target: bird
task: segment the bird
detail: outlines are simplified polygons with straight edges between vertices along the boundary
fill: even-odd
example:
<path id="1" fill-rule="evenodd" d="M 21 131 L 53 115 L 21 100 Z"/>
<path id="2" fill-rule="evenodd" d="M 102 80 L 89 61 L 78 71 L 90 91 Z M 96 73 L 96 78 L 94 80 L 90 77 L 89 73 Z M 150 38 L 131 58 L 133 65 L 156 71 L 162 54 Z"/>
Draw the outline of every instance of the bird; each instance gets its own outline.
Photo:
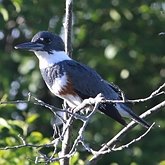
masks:
<path id="1" fill-rule="evenodd" d="M 122 100 L 121 92 L 119 88 L 115 85 L 106 81 L 93 69 L 84 64 L 77 61 L 68 56 L 68 55 L 65 51 L 65 46 L 64 42 L 60 36 L 51 32 L 45 31 L 41 31 L 34 35 L 30 42 L 26 42 L 16 45 L 14 49 L 21 49 L 31 51 L 36 55 L 39 60 L 39 67 L 43 78 L 47 86 L 52 93 L 56 96 L 66 101 L 70 108 L 74 108 L 82 103 L 83 100 L 90 98 L 95 98 L 100 92 L 106 100 Z M 127 121 L 126 123 L 125 118 L 129 118 L 133 120 L 137 123 L 140 124 L 146 128 L 149 128 L 150 126 L 146 121 L 138 116 L 126 102 L 118 102 L 114 103 L 108 102 L 99 103 L 98 110 L 115 120 L 123 126 L 127 126 Z"/>

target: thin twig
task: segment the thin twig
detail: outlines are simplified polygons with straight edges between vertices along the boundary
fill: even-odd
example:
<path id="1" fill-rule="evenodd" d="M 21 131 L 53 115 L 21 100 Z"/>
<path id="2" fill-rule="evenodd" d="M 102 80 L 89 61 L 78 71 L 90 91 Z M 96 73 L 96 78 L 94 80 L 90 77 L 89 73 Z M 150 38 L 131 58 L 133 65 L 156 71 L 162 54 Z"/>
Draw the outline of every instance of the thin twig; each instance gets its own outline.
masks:
<path id="1" fill-rule="evenodd" d="M 54 147 L 54 150 L 51 156 L 44 155 L 43 153 L 39 153 L 40 155 L 36 157 L 36 158 L 35 162 L 38 163 L 42 162 L 47 163 L 51 162 L 64 160 L 63 162 L 67 163 L 69 162 L 65 160 L 68 160 L 74 155 L 77 150 L 77 147 L 80 142 L 84 148 L 89 152 L 93 154 L 93 155 L 92 159 L 88 162 L 91 164 L 96 164 L 96 163 L 102 156 L 103 155 L 112 152 L 125 149 L 126 148 L 130 146 L 130 145 L 139 141 L 150 131 L 153 126 L 153 125 L 143 134 L 140 137 L 136 138 L 127 144 L 121 146 L 116 148 L 116 146 L 117 142 L 122 140 L 123 138 L 136 124 L 134 121 L 131 122 L 116 135 L 97 151 L 93 150 L 87 143 L 86 145 L 83 135 L 88 124 L 94 114 L 96 113 L 97 107 L 99 104 L 106 100 L 99 94 L 97 97 L 88 99 L 83 101 L 80 105 L 75 108 L 74 110 L 70 111 L 67 109 L 62 110 L 55 107 L 51 105 L 47 104 L 42 101 L 31 95 L 28 98 L 28 100 L 6 101 L 0 102 L 0 104 L 4 104 L 8 105 L 9 104 L 30 103 L 36 104 L 40 106 L 42 106 L 48 109 L 50 109 L 56 116 L 56 111 L 60 111 L 67 112 L 64 114 L 69 114 L 70 116 L 68 120 L 66 120 L 62 119 L 64 125 L 63 130 L 62 132 L 58 130 L 54 129 L 54 134 L 59 137 L 52 137 L 55 139 L 51 142 L 52 143 L 39 145 L 27 143 L 25 139 L 19 135 L 18 137 L 20 138 L 21 143 L 20 145 L 12 146 L 7 146 L 3 148 L 0 148 L 0 150 L 16 149 L 24 147 L 34 147 L 38 148 L 47 147 Z M 74 119 L 81 120 L 83 123 L 81 127 L 79 128 L 78 135 L 74 140 L 70 149 L 70 150 L 62 155 L 58 153 L 57 149 L 61 144 L 65 138 L 66 133 L 72 124 L 73 120 Z M 159 104 L 148 110 L 141 115 L 139 117 L 144 118 L 159 111 L 161 108 L 165 107 L 165 101 L 164 101 Z M 165 85 L 164 83 L 163 85 L 159 87 L 156 91 L 152 92 L 152 94 L 146 99 L 150 99 L 158 95 L 162 92 L 160 91 Z M 87 106 L 92 107 L 92 111 L 86 115 L 80 115 L 78 114 L 80 110 L 87 108 Z M 62 144 L 64 144 L 68 146 L 67 142 Z M 119 101 L 118 99 L 116 102 Z"/>
<path id="2" fill-rule="evenodd" d="M 148 131 L 146 131 L 141 135 L 137 138 L 134 139 L 128 143 L 119 147 L 111 149 L 114 151 L 119 151 L 129 147 L 131 145 L 139 141 L 143 138 L 150 132 L 152 128 L 155 124 L 154 122 L 147 130 Z"/>
<path id="3" fill-rule="evenodd" d="M 83 138 L 83 134 L 85 130 L 85 129 L 87 126 L 87 125 L 92 117 L 96 112 L 100 103 L 100 102 L 102 99 L 102 97 L 100 97 L 100 94 L 96 96 L 95 101 L 95 105 L 92 111 L 86 118 L 86 121 L 85 119 L 82 126 L 79 130 L 78 135 L 76 139 L 75 139 L 69 154 L 71 154 L 75 151 L 76 147 L 80 141 L 81 143 Z M 91 99 L 89 99 L 87 103 L 87 99 L 85 102 L 83 102 L 81 109 L 84 105 L 84 107 L 86 106 L 85 103 L 88 105 L 90 101 L 91 103 Z M 92 99 L 92 102 L 94 102 L 94 99 Z"/>
<path id="4" fill-rule="evenodd" d="M 46 147 L 52 147 L 54 144 L 54 142 L 49 143 L 45 144 L 35 144 L 27 143 L 24 138 L 20 135 L 17 136 L 20 138 L 20 139 L 22 143 L 23 144 L 12 146 L 1 147 L 0 150 L 3 150 L 16 149 L 27 147 L 39 148 Z"/>
<path id="5" fill-rule="evenodd" d="M 106 143 L 107 144 L 103 146 L 100 150 L 95 152 L 95 154 L 91 159 L 90 161 L 89 161 L 91 165 L 95 165 L 97 161 L 101 158 L 103 154 L 107 153 L 107 151 L 106 150 L 114 147 L 114 146 L 118 141 L 122 141 L 121 140 L 128 132 L 129 131 L 135 126 L 138 124 L 133 121 L 131 121 L 127 126 L 122 129 L 119 133 Z M 157 112 L 163 107 L 165 107 L 165 101 L 164 101 L 159 104 L 148 110 L 141 115 L 139 116 L 142 118 L 144 118 L 150 115 L 155 112 Z"/>
<path id="6" fill-rule="evenodd" d="M 165 95 L 165 91 L 161 91 L 164 87 L 165 89 L 165 83 L 158 88 L 158 89 L 151 93 L 148 97 L 141 99 L 130 100 L 128 99 L 129 100 L 125 99 L 125 96 L 124 99 L 120 100 L 106 100 L 104 101 L 104 100 L 101 102 L 106 102 L 117 103 L 122 103 L 126 102 L 135 103 L 144 102 L 149 100 L 160 95 Z"/>

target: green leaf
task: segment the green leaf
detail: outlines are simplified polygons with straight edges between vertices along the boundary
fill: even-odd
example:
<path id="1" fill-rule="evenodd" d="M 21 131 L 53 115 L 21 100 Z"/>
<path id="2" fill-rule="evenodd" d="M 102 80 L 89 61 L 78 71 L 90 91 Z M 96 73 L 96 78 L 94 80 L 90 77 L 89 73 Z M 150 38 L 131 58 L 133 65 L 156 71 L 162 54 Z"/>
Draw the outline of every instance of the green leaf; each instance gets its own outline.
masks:
<path id="1" fill-rule="evenodd" d="M 0 6 L 0 12 L 2 15 L 4 20 L 7 21 L 8 21 L 9 17 L 9 14 L 7 10 L 1 5 Z"/>
<path id="2" fill-rule="evenodd" d="M 164 160 L 160 162 L 159 165 L 165 165 L 165 160 Z"/>
<path id="3" fill-rule="evenodd" d="M 76 152 L 71 159 L 71 165 L 75 165 L 76 163 L 79 159 L 79 154 L 80 153 Z"/>
<path id="4" fill-rule="evenodd" d="M 15 145 L 16 141 L 17 140 L 13 137 L 7 137 L 5 140 L 7 145 L 10 146 Z"/>
<path id="5" fill-rule="evenodd" d="M 28 140 L 34 143 L 35 142 L 39 142 L 43 139 L 43 135 L 39 132 L 36 131 L 32 132 L 28 138 Z"/>
<path id="6" fill-rule="evenodd" d="M 18 14 L 21 10 L 21 8 L 22 0 L 12 0 L 13 5 L 14 5 L 17 12 Z"/>
<path id="7" fill-rule="evenodd" d="M 0 118 L 0 127 L 5 127 L 9 129 L 12 127 L 8 124 L 8 123 L 4 118 Z"/>
<path id="8" fill-rule="evenodd" d="M 29 114 L 26 120 L 26 122 L 30 124 L 34 122 L 39 116 L 38 114 Z"/>

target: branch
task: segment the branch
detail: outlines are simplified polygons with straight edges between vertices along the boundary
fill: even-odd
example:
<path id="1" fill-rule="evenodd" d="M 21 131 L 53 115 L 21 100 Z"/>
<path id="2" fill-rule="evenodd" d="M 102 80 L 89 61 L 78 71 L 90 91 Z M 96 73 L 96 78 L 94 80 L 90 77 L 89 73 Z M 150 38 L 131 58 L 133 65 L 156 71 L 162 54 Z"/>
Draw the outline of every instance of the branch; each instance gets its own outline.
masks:
<path id="1" fill-rule="evenodd" d="M 72 52 L 72 44 L 71 40 L 72 28 L 72 0 L 66 0 L 66 11 L 64 27 L 65 31 L 65 51 L 71 58 Z M 63 124 L 63 130 L 64 134 L 62 143 L 62 147 L 61 151 L 60 156 L 63 157 L 69 153 L 71 142 L 71 127 L 69 123 L 68 127 L 64 122 Z M 68 165 L 69 163 L 69 159 L 67 158 L 65 159 L 61 159 L 60 164 L 61 165 Z M 70 123 L 74 122 L 72 121 L 74 116 L 69 117 L 65 112 L 64 116 L 63 116 L 66 121 L 69 119 Z M 65 101 L 64 100 L 65 108 L 66 110 L 67 105 Z"/>
<path id="2" fill-rule="evenodd" d="M 135 103 L 144 102 L 149 100 L 153 98 L 161 95 L 165 95 L 165 91 L 161 91 L 164 87 L 165 89 L 165 83 L 158 88 L 158 89 L 153 92 L 147 97 L 142 99 L 130 100 L 125 99 L 123 92 L 120 90 L 122 98 L 122 100 L 106 100 L 101 102 L 104 102 L 119 103 L 123 103 L 128 102 Z"/>
<path id="3" fill-rule="evenodd" d="M 83 135 L 89 122 L 95 113 L 99 104 L 106 101 L 101 94 L 99 94 L 94 98 L 90 98 L 85 100 L 78 106 L 74 109 L 70 110 L 65 108 L 63 110 L 55 107 L 51 105 L 47 104 L 33 96 L 29 94 L 28 100 L 6 101 L 0 102 L 0 104 L 10 104 L 27 103 L 31 102 L 40 106 L 42 106 L 50 110 L 54 113 L 53 114 L 57 116 L 57 111 L 67 112 L 65 114 L 69 114 L 69 118 L 65 119 L 61 118 L 61 119 L 63 123 L 63 129 L 61 132 L 59 129 L 55 124 L 54 127 L 54 134 L 57 136 L 53 136 L 54 140 L 51 143 L 42 145 L 28 144 L 21 136 L 19 137 L 21 141 L 21 143 L 23 144 L 9 147 L 0 148 L 0 150 L 15 149 L 25 147 L 34 147 L 38 148 L 47 147 L 54 147 L 54 150 L 50 157 L 39 152 L 40 155 L 36 157 L 35 163 L 48 163 L 52 162 L 59 161 L 68 165 L 69 163 L 69 159 L 74 155 L 77 150 L 79 144 L 81 144 L 84 149 L 89 152 L 93 155 L 92 159 L 89 161 L 90 165 L 92 164 L 96 164 L 99 159 L 105 154 L 117 151 L 122 150 L 139 141 L 150 131 L 153 126 L 153 125 L 140 136 L 137 138 L 135 138 L 131 141 L 118 147 L 116 147 L 117 143 L 122 140 L 124 136 L 128 134 L 128 130 L 129 131 L 137 124 L 133 121 L 131 122 L 124 128 L 114 137 L 110 140 L 103 146 L 97 151 L 93 149 L 86 143 Z M 71 127 L 74 120 L 80 120 L 82 123 L 81 127 L 77 130 L 77 136 L 70 147 L 67 146 L 70 144 L 66 143 L 70 140 L 70 134 L 69 134 L 68 133 L 68 129 L 70 133 L 70 127 Z M 165 107 L 165 101 L 164 101 L 150 109 L 143 113 L 143 114 L 139 117 L 144 118 L 159 111 L 162 107 Z M 150 95 L 150 99 L 153 97 L 158 96 L 158 95 L 163 86 L 164 88 L 164 84 L 161 86 L 155 91 Z M 89 114 L 83 115 L 81 115 L 78 113 L 82 110 L 84 110 L 89 107 L 93 110 L 87 113 Z M 57 148 L 61 147 L 61 143 L 64 147 L 63 148 L 63 149 L 68 152 L 58 152 Z M 64 145 L 66 145 L 67 149 L 68 150 L 65 149 Z M 119 100 L 115 100 L 115 102 L 121 101 Z M 65 135 L 68 134 L 69 136 Z"/>
<path id="4" fill-rule="evenodd" d="M 72 33 L 72 5 L 73 7 L 72 3 L 73 4 L 72 0 L 66 0 L 66 16 L 64 25 L 65 33 L 65 50 L 70 57 L 72 56 L 72 44 L 71 39 L 72 35 L 71 37 Z"/>
<path id="5" fill-rule="evenodd" d="M 151 96 L 145 97 L 147 98 L 133 100 L 127 100 L 134 103 L 144 102 L 149 100 L 160 95 L 164 95 L 165 93 L 165 89 L 164 91 L 160 91 L 164 88 L 165 88 L 165 83 L 162 85 L 156 90 L 149 95 Z"/>
<path id="6" fill-rule="evenodd" d="M 94 165 L 102 156 L 104 154 L 109 152 L 105 151 L 108 149 L 108 151 L 115 146 L 118 141 L 122 141 L 121 140 L 131 129 L 137 125 L 138 124 L 133 121 L 131 121 L 127 126 L 123 128 L 120 132 L 109 141 L 98 151 L 96 151 L 94 155 L 89 162 Z M 164 101 L 159 104 L 148 110 L 141 115 L 139 116 L 142 118 L 144 118 L 154 113 L 159 111 L 162 107 L 165 107 L 165 101 Z"/>
<path id="7" fill-rule="evenodd" d="M 104 98 L 99 94 L 94 98 L 90 98 L 83 101 L 81 105 L 80 103 L 80 106 L 76 107 L 76 109 L 74 110 L 78 111 L 87 106 L 87 105 L 89 106 L 94 104 L 95 105 L 92 111 L 86 118 L 87 119 L 83 121 L 83 125 L 82 126 L 79 130 L 77 138 L 74 141 L 74 143 L 71 150 L 70 149 L 70 154 L 72 154 L 76 149 L 76 147 L 78 144 L 80 142 L 84 144 L 83 142 L 84 140 L 83 141 L 84 137 L 83 139 L 83 133 L 85 130 L 90 120 L 96 112 L 100 103 L 100 101 Z"/>
<path id="8" fill-rule="evenodd" d="M 119 151 L 124 149 L 127 148 L 134 143 L 138 142 L 139 141 L 143 138 L 149 133 L 151 129 L 155 124 L 154 122 L 147 130 L 147 131 L 142 134 L 142 135 L 137 138 L 134 139 L 130 142 L 126 144 L 116 148 L 111 149 L 114 151 Z"/>
<path id="9" fill-rule="evenodd" d="M 1 147 L 0 150 L 3 150 L 16 149 L 27 147 L 33 147 L 37 148 L 48 147 L 52 147 L 53 145 L 52 141 L 51 143 L 43 144 L 36 145 L 36 144 L 27 143 L 24 138 L 20 135 L 18 135 L 18 137 L 21 141 L 23 143 L 19 145 L 11 146 Z"/>

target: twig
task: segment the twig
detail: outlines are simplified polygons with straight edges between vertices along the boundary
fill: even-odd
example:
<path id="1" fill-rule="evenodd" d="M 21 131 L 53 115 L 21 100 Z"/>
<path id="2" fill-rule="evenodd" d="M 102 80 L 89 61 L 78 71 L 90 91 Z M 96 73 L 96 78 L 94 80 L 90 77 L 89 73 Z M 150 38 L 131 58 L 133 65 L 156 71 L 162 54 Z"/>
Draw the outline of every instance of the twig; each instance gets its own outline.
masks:
<path id="1" fill-rule="evenodd" d="M 137 138 L 134 139 L 128 143 L 119 147 L 111 149 L 114 151 L 119 151 L 124 149 L 127 148 L 134 143 L 138 142 L 139 141 L 143 138 L 149 133 L 151 129 L 155 124 L 154 122 L 147 130 L 148 131 L 145 131 L 142 135 Z"/>
<path id="2" fill-rule="evenodd" d="M 158 88 L 158 89 L 151 93 L 148 97 L 141 99 L 130 100 L 128 99 L 129 100 L 125 99 L 124 95 L 123 97 L 123 93 L 121 93 L 123 99 L 124 97 L 124 99 L 120 100 L 106 100 L 104 101 L 104 100 L 101 102 L 106 102 L 117 103 L 122 103 L 126 102 L 135 103 L 144 102 L 149 100 L 160 95 L 165 95 L 165 91 L 159 91 L 164 88 L 165 88 L 165 83 Z"/>
<path id="3" fill-rule="evenodd" d="M 97 97 L 88 99 L 83 101 L 82 104 L 81 104 L 74 109 L 73 112 L 65 108 L 64 110 L 59 109 L 51 105 L 47 104 L 31 95 L 29 95 L 28 100 L 6 101 L 0 102 L 0 104 L 12 104 L 25 103 L 29 103 L 31 102 L 40 106 L 42 106 L 49 109 L 56 115 L 56 111 L 60 111 L 67 112 L 64 114 L 69 114 L 70 117 L 66 120 L 67 119 L 62 119 L 64 125 L 63 130 L 62 132 L 58 130 L 54 129 L 54 133 L 59 137 L 55 138 L 54 136 L 54 139 L 51 143 L 42 145 L 38 145 L 32 144 L 27 143 L 25 139 L 19 135 L 20 140 L 22 144 L 20 145 L 13 146 L 9 146 L 2 148 L 0 148 L 0 150 L 15 149 L 21 148 L 24 147 L 34 147 L 39 148 L 46 147 L 50 147 L 54 146 L 54 150 L 52 155 L 50 156 L 45 155 L 41 153 L 40 154 L 40 155 L 36 157 L 35 163 L 47 163 L 51 162 L 58 161 L 62 162 L 68 165 L 67 163 L 69 163 L 69 159 L 74 155 L 77 150 L 77 147 L 80 142 L 84 148 L 89 152 L 93 154 L 93 158 L 89 161 L 90 165 L 94 164 L 105 154 L 120 150 L 122 150 L 130 146 L 130 145 L 139 141 L 150 131 L 153 126 L 153 125 L 143 134 L 140 137 L 136 138 L 128 143 L 119 147 L 116 147 L 117 142 L 122 140 L 123 138 L 136 124 L 134 121 L 131 122 L 116 135 L 97 151 L 93 150 L 87 143 L 86 145 L 83 135 L 88 124 L 93 115 L 95 114 L 99 103 L 105 102 L 106 100 L 99 94 Z M 81 127 L 80 127 L 78 131 L 78 135 L 74 140 L 71 147 L 69 147 L 69 150 L 64 150 L 68 152 L 64 152 L 61 154 L 57 153 L 57 148 L 61 145 L 61 141 L 68 149 L 68 141 L 66 141 L 64 144 L 64 140 L 67 140 L 70 138 L 69 136 L 66 138 L 67 131 L 69 130 L 71 125 L 72 125 L 73 119 L 77 119 L 82 121 L 83 123 Z M 159 111 L 162 107 L 165 107 L 165 101 L 164 101 L 159 104 L 148 110 L 141 115 L 139 116 L 142 118 L 149 116 L 154 113 Z M 92 111 L 86 115 L 79 115 L 78 112 L 83 109 L 87 108 L 88 106 L 92 107 Z M 163 84 L 146 99 L 151 98 L 159 95 L 160 91 L 165 85 L 165 84 Z M 116 102 L 118 101 L 120 100 L 116 100 Z"/>
<path id="4" fill-rule="evenodd" d="M 84 133 L 86 126 L 87 128 L 87 125 L 92 117 L 96 112 L 100 103 L 100 102 L 103 98 L 99 93 L 94 99 L 92 98 L 86 100 L 81 104 L 80 108 L 85 107 L 91 103 L 93 104 L 95 101 L 95 105 L 92 111 L 86 118 L 87 119 L 83 121 L 83 125 L 82 126 L 79 130 L 77 138 L 74 140 L 74 144 L 72 145 L 72 149 L 71 149 L 69 154 L 71 154 L 75 151 L 76 147 L 80 141 L 82 144 L 83 135 L 83 131 Z"/>
<path id="5" fill-rule="evenodd" d="M 129 131 L 136 125 L 138 124 L 133 121 L 131 121 L 127 126 L 123 128 L 120 132 L 109 141 L 98 151 L 96 151 L 94 156 L 92 157 L 90 161 L 89 161 L 91 165 L 97 164 L 95 163 L 101 158 L 103 154 L 107 153 L 108 152 L 104 150 L 108 149 L 113 148 L 115 144 L 119 141 L 121 141 L 121 140 L 128 132 Z M 142 118 L 144 118 L 150 115 L 155 112 L 157 112 L 163 107 L 165 107 L 165 101 L 164 101 L 159 104 L 148 110 L 141 115 L 139 116 Z"/>
<path id="6" fill-rule="evenodd" d="M 25 147 L 33 147 L 37 148 L 48 147 L 52 147 L 54 143 L 54 142 L 49 143 L 45 144 L 37 144 L 39 145 L 35 144 L 27 143 L 24 138 L 20 135 L 17 136 L 20 138 L 20 139 L 22 143 L 23 144 L 12 146 L 1 147 L 0 150 L 6 150 L 13 149 L 17 149 Z"/>

